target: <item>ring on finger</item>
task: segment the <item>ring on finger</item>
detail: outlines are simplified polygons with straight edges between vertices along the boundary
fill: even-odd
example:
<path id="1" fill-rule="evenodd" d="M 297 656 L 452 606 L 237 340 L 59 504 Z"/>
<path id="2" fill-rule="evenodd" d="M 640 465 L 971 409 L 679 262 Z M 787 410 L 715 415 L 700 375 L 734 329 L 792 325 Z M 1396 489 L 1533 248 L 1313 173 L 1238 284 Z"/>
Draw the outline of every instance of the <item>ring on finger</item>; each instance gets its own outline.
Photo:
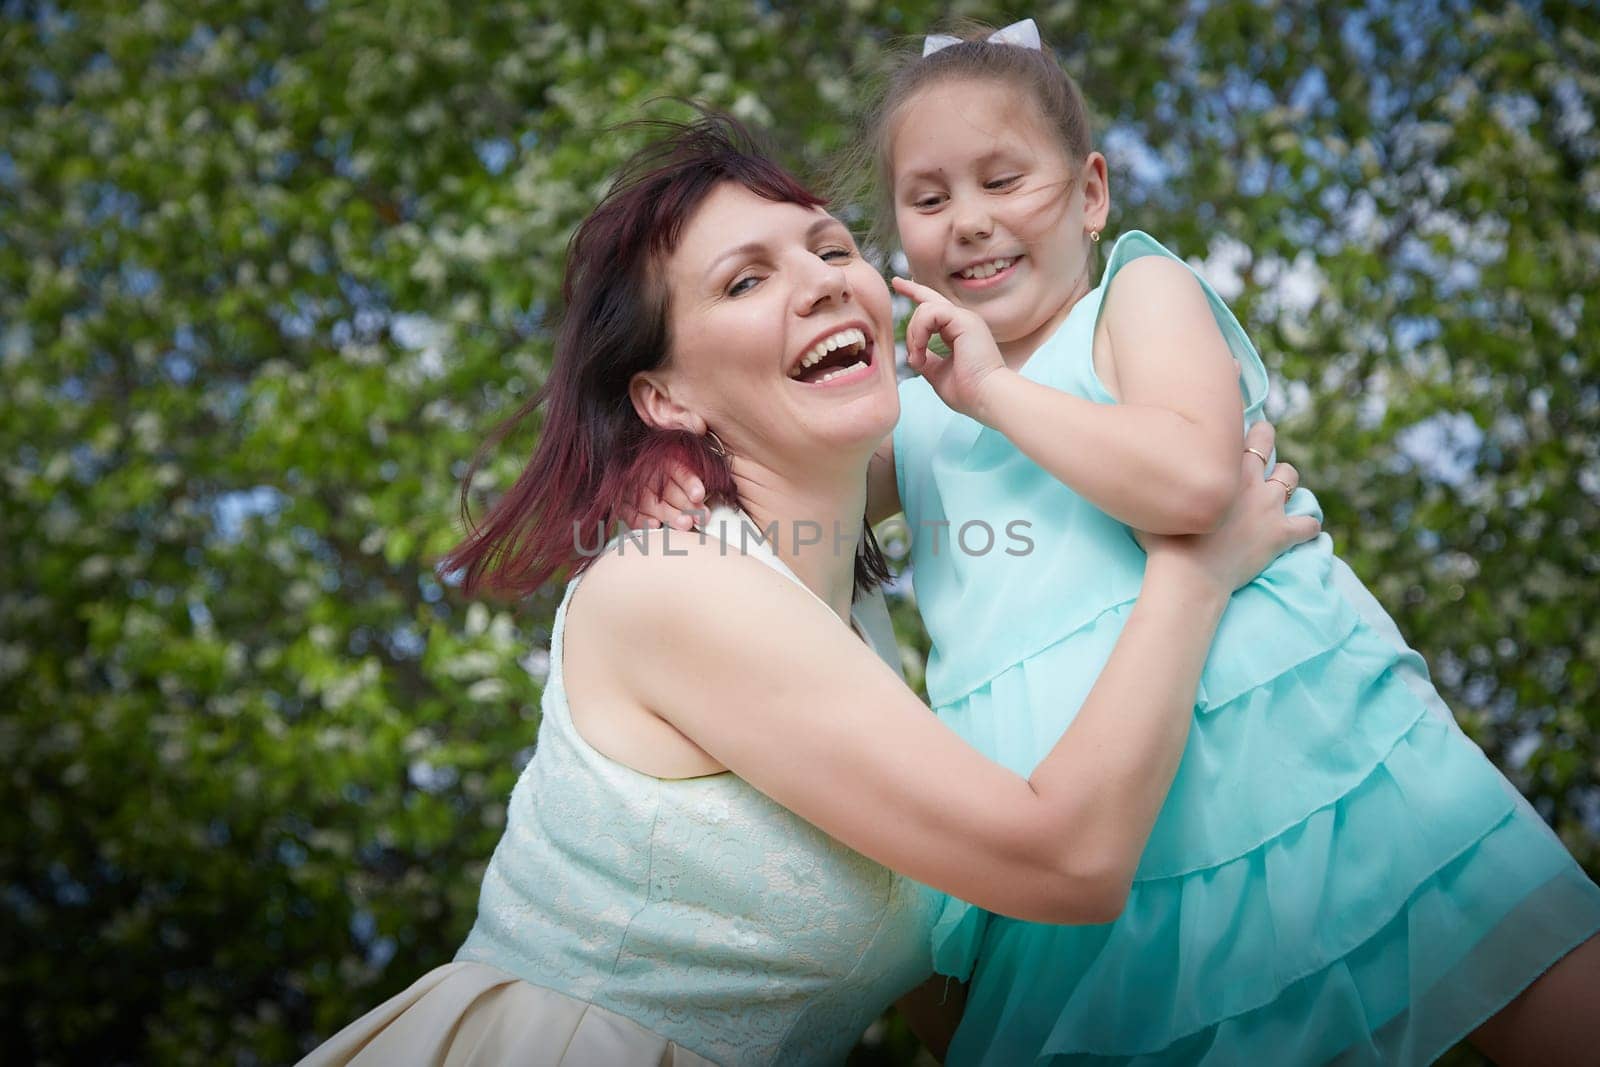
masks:
<path id="1" fill-rule="evenodd" d="M 1264 465 L 1271 465 L 1267 455 L 1254 447 L 1246 446 L 1244 450 L 1247 453 L 1252 454 L 1261 459 Z"/>
<path id="2" fill-rule="evenodd" d="M 1280 478 L 1274 477 L 1270 477 L 1265 480 L 1279 484 L 1284 489 L 1286 502 L 1292 495 L 1294 488 L 1287 482 Z"/>

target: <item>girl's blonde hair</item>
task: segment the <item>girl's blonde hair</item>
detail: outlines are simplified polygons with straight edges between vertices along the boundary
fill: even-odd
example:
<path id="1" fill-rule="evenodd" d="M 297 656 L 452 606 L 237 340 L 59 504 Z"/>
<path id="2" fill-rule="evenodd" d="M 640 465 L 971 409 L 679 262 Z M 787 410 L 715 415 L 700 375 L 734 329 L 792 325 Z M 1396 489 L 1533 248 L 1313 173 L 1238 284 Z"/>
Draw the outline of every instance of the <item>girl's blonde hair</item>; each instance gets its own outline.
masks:
<path id="1" fill-rule="evenodd" d="M 1076 82 L 1060 65 L 1046 45 L 1044 51 L 986 40 L 995 28 L 972 20 L 959 20 L 947 32 L 961 41 L 925 57 L 920 54 L 922 39 L 892 55 L 876 79 L 875 103 L 865 111 L 856 140 L 839 162 L 830 185 L 835 204 L 859 205 L 870 210 L 872 241 L 887 250 L 894 234 L 891 144 L 898 120 L 909 101 L 934 85 L 970 80 L 999 82 L 1014 88 L 1033 102 L 1041 119 L 1060 139 L 1061 146 L 1072 163 L 1083 162 L 1093 150 L 1088 107 Z"/>

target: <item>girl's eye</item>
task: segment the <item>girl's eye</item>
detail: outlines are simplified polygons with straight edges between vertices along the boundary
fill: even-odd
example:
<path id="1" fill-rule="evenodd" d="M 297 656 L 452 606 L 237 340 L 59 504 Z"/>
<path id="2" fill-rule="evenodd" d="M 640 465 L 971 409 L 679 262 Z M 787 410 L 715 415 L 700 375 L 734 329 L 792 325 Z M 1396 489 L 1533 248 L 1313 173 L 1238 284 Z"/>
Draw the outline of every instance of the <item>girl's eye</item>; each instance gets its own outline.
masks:
<path id="1" fill-rule="evenodd" d="M 989 189 L 1004 189 L 1014 184 L 1020 180 L 1020 175 L 1011 175 L 1004 177 L 995 179 L 985 183 L 985 187 Z"/>
<path id="2" fill-rule="evenodd" d="M 929 209 L 937 207 L 942 203 L 942 197 L 936 194 L 930 194 L 926 196 L 919 197 L 913 200 L 913 206 L 918 209 Z"/>

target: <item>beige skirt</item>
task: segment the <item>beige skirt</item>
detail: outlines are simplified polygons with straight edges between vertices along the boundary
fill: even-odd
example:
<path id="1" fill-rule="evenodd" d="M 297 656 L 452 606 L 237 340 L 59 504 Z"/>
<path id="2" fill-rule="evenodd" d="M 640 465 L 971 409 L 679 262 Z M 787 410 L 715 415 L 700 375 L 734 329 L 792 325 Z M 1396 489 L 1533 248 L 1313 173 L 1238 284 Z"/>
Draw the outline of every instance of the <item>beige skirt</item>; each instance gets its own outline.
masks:
<path id="1" fill-rule="evenodd" d="M 457 961 L 429 971 L 408 988 L 351 1023 L 301 1061 L 301 1067 L 416 1065 L 459 1067 L 714 1067 L 712 1062 L 614 1012 L 522 980 L 485 964 Z"/>

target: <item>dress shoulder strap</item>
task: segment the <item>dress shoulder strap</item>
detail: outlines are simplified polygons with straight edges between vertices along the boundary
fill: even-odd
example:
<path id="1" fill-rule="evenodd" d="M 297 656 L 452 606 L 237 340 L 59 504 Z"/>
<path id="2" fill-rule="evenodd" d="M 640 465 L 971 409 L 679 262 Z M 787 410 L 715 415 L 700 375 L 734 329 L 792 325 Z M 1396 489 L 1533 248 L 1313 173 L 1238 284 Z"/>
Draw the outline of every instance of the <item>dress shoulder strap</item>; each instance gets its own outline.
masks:
<path id="1" fill-rule="evenodd" d="M 1117 273 L 1128 263 L 1146 256 L 1161 256 L 1183 264 L 1198 281 L 1207 298 L 1215 320 L 1231 351 L 1242 367 L 1241 390 L 1244 399 L 1246 424 L 1257 421 L 1268 392 L 1269 380 L 1264 364 L 1257 350 L 1232 310 L 1200 272 L 1144 231 L 1131 230 L 1122 234 L 1114 244 L 1108 256 L 1100 287 L 1103 293 L 1108 292 Z M 1097 321 L 1101 309 L 1095 309 Z"/>

